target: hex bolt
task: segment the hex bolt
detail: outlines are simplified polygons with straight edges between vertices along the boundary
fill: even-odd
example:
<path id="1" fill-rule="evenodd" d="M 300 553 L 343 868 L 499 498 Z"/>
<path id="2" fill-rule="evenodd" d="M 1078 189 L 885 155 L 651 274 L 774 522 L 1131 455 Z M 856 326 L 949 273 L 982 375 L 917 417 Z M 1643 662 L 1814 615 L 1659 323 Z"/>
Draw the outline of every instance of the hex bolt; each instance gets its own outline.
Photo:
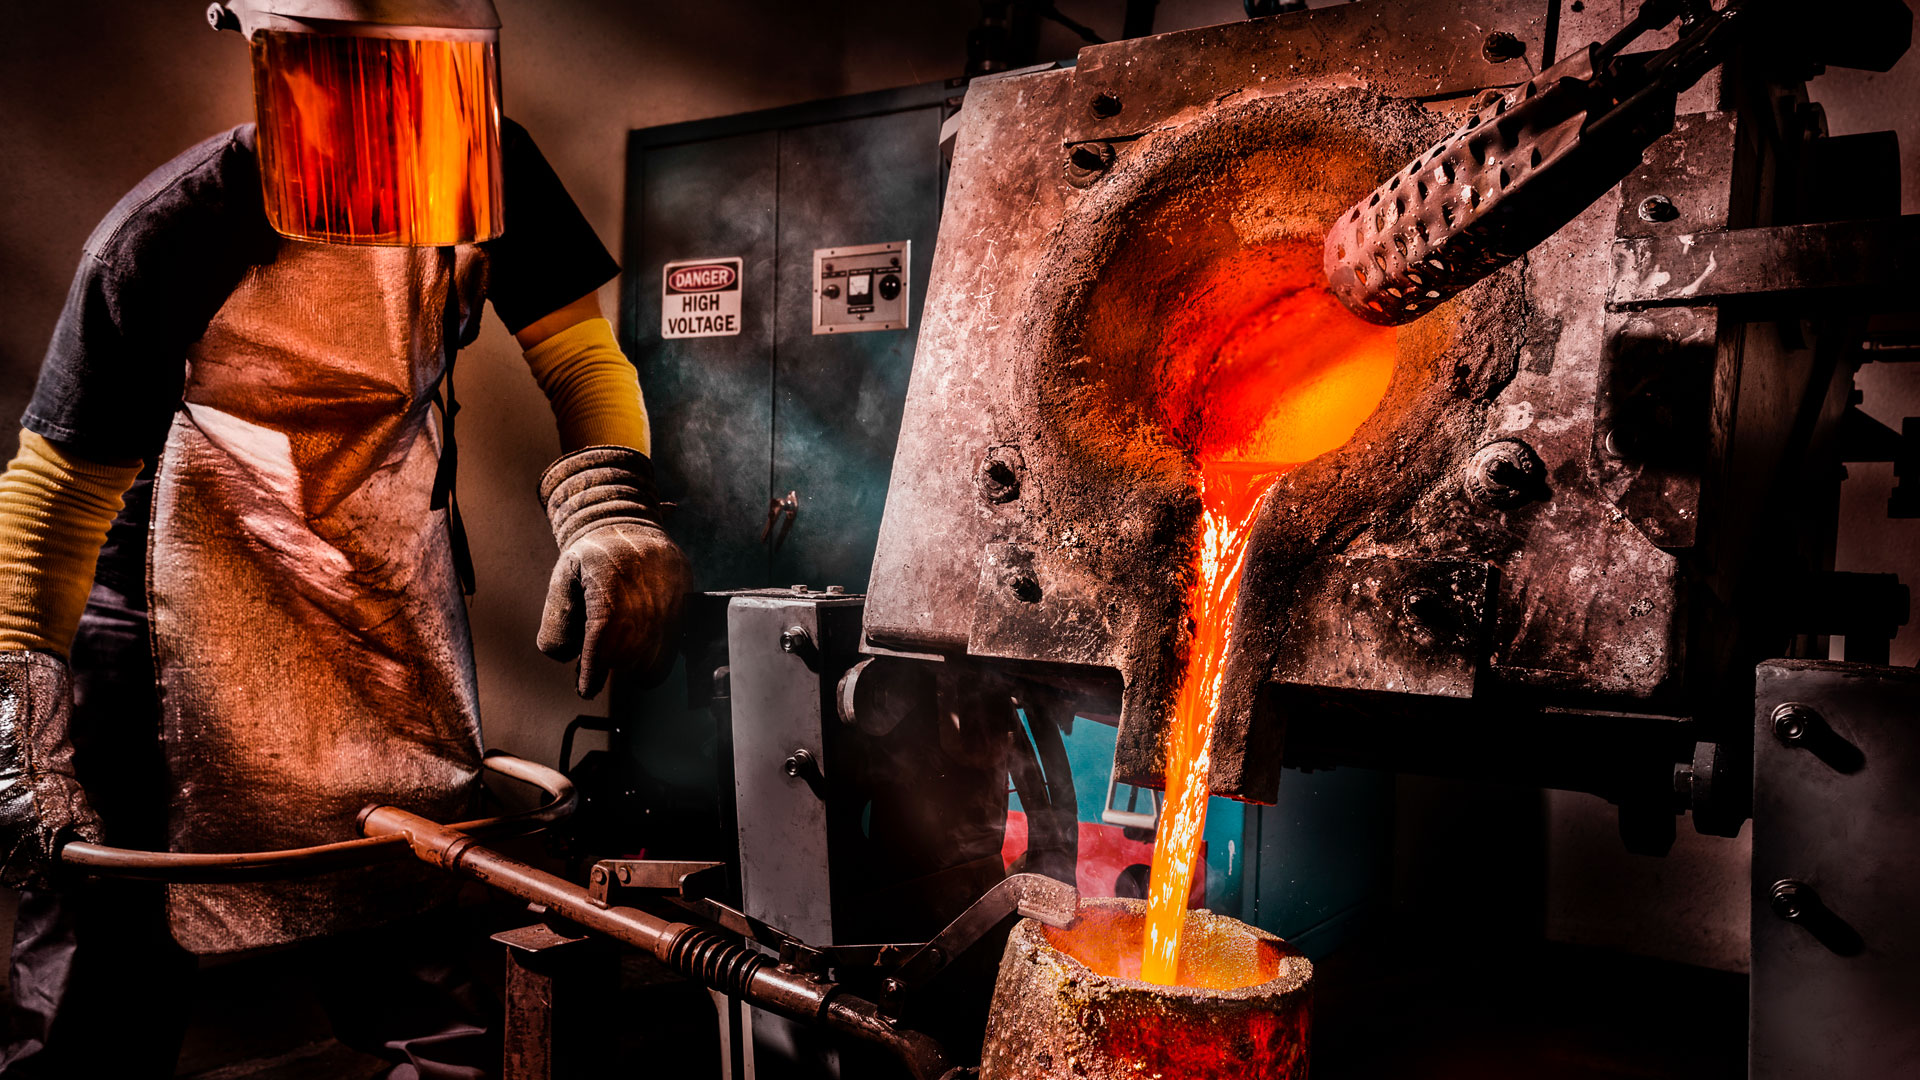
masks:
<path id="1" fill-rule="evenodd" d="M 780 639 L 780 644 L 782 651 L 791 654 L 799 653 L 809 650 L 813 644 L 808 630 L 795 624 L 782 631 Z"/>
<path id="2" fill-rule="evenodd" d="M 976 483 L 983 498 L 992 503 L 1003 504 L 1018 498 L 1020 491 L 1020 479 L 1018 473 L 1010 463 L 990 455 L 981 461 L 976 477 Z"/>
<path id="3" fill-rule="evenodd" d="M 1498 64 L 1525 56 L 1525 44 L 1517 37 L 1511 33 L 1503 31 L 1496 31 L 1487 36 L 1483 44 L 1483 55 L 1488 62 Z"/>
<path id="4" fill-rule="evenodd" d="M 1067 182 L 1078 189 L 1088 187 L 1109 170 L 1117 154 L 1112 144 L 1107 142 L 1087 142 L 1076 145 L 1069 151 L 1065 166 Z"/>
<path id="5" fill-rule="evenodd" d="M 1502 439 L 1484 445 L 1469 458 L 1462 483 L 1468 496 L 1482 505 L 1499 508 L 1512 508 L 1540 495 L 1545 491 L 1545 466 L 1529 446 L 1518 439 Z"/>
<path id="6" fill-rule="evenodd" d="M 605 867 L 597 865 L 592 868 L 591 874 L 591 878 L 594 883 L 604 883 L 607 879 L 607 871 Z"/>
<path id="7" fill-rule="evenodd" d="M 1785 745 L 1796 745 L 1802 743 L 1822 720 L 1818 713 L 1807 705 L 1797 702 L 1786 702 L 1776 707 L 1772 714 L 1772 727 L 1775 738 Z"/>
<path id="8" fill-rule="evenodd" d="M 1772 885 L 1769 901 L 1771 909 L 1777 917 L 1790 922 L 1800 922 L 1820 907 L 1819 898 L 1812 888 L 1803 882 L 1793 879 L 1783 879 Z"/>
<path id="9" fill-rule="evenodd" d="M 783 771 L 789 778 L 798 778 L 805 774 L 810 774 L 816 771 L 813 755 L 808 749 L 800 748 L 792 752 L 785 760 L 783 764 Z"/>
<path id="10" fill-rule="evenodd" d="M 1638 204 L 1637 213 L 1641 220 L 1651 223 L 1660 223 L 1673 221 L 1681 215 L 1678 209 L 1668 196 L 1655 194 L 1645 198 Z"/>

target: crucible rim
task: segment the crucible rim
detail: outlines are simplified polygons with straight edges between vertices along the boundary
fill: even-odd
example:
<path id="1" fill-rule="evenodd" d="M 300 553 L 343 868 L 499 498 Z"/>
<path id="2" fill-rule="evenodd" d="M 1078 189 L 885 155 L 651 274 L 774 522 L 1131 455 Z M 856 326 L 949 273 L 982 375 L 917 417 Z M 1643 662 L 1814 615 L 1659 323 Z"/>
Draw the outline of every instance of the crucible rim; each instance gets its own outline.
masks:
<path id="1" fill-rule="evenodd" d="M 1261 943 L 1270 943 L 1279 949 L 1280 969 L 1273 979 L 1238 987 L 1218 988 L 1163 984 L 1097 971 L 1050 939 L 1047 928 L 1033 919 L 1022 919 L 1014 932 L 1024 938 L 1037 956 L 1050 956 L 1067 969 L 1070 978 L 1115 991 L 1135 992 L 1158 998 L 1175 998 L 1197 1003 L 1228 1001 L 1255 1002 L 1280 999 L 1311 990 L 1314 972 L 1313 962 L 1281 937 L 1252 924 L 1202 907 L 1188 910 L 1186 918 L 1225 922 Z M 1148 904 L 1144 900 L 1110 897 L 1086 897 L 1080 901 L 1080 910 L 1102 909 L 1146 916 Z"/>

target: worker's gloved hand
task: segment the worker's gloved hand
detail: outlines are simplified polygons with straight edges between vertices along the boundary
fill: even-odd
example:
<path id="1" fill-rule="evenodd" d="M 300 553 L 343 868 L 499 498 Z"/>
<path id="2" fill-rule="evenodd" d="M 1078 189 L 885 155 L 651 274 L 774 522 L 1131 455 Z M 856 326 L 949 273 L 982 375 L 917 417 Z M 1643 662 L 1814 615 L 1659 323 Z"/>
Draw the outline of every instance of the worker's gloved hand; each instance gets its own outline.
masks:
<path id="1" fill-rule="evenodd" d="M 100 825 L 75 778 L 69 728 L 72 705 L 71 681 L 66 663 L 50 653 L 23 650 L 0 651 L 0 883 L 13 887 L 44 884 L 62 846 L 70 840 L 100 841 Z"/>
<path id="2" fill-rule="evenodd" d="M 537 643 L 542 652 L 558 661 L 579 657 L 578 692 L 585 698 L 596 696 L 611 671 L 650 668 L 665 657 L 676 635 L 682 600 L 692 581 L 685 557 L 653 518 L 657 503 L 648 456 L 626 447 L 600 446 L 576 451 L 557 460 L 541 478 L 540 492 L 561 551 L 551 577 Z"/>

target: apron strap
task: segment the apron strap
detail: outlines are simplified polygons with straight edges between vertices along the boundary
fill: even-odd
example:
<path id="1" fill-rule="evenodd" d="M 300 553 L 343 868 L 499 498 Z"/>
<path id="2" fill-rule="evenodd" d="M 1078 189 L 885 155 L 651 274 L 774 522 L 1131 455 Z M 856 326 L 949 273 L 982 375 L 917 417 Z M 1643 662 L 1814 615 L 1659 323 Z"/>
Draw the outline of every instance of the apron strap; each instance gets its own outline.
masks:
<path id="1" fill-rule="evenodd" d="M 430 502 L 431 510 L 446 510 L 452 557 L 464 594 L 470 597 L 475 594 L 476 576 L 468 538 L 457 502 L 457 444 L 455 436 L 455 419 L 460 407 L 455 396 L 453 378 L 462 329 L 459 290 L 455 276 L 456 250 L 450 246 L 439 249 L 447 271 L 448 290 L 443 317 L 444 371 L 440 385 L 435 388 L 433 399 L 441 414 L 442 447 Z"/>

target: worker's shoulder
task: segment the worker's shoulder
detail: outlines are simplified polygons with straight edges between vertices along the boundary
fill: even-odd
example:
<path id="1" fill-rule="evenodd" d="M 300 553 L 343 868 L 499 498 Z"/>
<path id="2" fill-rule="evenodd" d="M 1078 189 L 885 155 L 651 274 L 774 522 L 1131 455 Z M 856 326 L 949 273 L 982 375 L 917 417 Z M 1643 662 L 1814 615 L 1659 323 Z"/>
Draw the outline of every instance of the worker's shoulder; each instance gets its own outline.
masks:
<path id="1" fill-rule="evenodd" d="M 89 258 L 110 264 L 138 257 L 146 248 L 181 243 L 198 247 L 223 228 L 245 229 L 264 222 L 253 124 L 243 124 L 199 142 L 153 171 L 115 204 L 89 237 L 84 250 Z"/>

